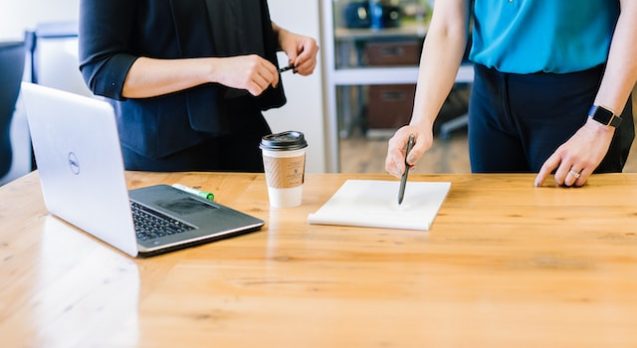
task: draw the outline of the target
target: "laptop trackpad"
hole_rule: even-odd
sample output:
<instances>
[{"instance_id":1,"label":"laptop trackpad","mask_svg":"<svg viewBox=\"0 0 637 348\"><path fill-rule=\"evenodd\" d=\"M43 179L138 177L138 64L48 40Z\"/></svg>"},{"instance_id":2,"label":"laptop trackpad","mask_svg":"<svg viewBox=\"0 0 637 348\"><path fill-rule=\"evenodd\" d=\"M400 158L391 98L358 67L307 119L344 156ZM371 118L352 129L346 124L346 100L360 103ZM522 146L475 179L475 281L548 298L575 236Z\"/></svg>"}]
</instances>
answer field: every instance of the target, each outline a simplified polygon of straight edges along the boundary
<instances>
[{"instance_id":1,"label":"laptop trackpad","mask_svg":"<svg viewBox=\"0 0 637 348\"><path fill-rule=\"evenodd\" d=\"M190 215L200 213L207 211L213 211L218 209L217 207L204 203L192 198L188 197L183 197L178 199L164 200L159 200L155 202L156 205L168 211L178 215Z\"/></svg>"}]
</instances>

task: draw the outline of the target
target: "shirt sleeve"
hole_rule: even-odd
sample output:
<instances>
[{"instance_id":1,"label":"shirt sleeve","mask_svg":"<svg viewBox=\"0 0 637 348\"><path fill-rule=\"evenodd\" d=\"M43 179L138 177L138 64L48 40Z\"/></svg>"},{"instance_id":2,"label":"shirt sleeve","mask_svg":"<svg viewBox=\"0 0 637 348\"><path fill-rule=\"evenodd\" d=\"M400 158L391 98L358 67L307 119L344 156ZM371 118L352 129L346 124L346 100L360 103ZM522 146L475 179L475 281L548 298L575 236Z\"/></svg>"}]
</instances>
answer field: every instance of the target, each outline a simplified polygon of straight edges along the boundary
<instances>
[{"instance_id":1,"label":"shirt sleeve","mask_svg":"<svg viewBox=\"0 0 637 348\"><path fill-rule=\"evenodd\" d=\"M131 44L133 35L133 27L137 10L138 0L81 0L80 7L79 40L79 46L80 70L87 85L94 94L118 100L125 100L122 93L127 74L137 57Z\"/></svg>"}]
</instances>

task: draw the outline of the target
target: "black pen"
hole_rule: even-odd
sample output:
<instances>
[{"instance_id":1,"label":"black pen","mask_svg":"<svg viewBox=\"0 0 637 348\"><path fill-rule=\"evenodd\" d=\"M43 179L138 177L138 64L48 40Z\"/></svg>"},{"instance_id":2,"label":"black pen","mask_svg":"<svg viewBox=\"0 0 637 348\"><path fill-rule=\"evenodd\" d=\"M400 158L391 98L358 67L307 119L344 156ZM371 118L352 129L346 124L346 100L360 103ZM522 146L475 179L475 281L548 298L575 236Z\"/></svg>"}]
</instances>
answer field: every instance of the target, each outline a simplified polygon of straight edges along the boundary
<instances>
[{"instance_id":1,"label":"black pen","mask_svg":"<svg viewBox=\"0 0 637 348\"><path fill-rule=\"evenodd\" d=\"M291 70L295 69L295 68L294 64L291 64L287 66L279 69L279 73L281 73Z\"/></svg>"},{"instance_id":2,"label":"black pen","mask_svg":"<svg viewBox=\"0 0 637 348\"><path fill-rule=\"evenodd\" d=\"M398 197L398 205L402 204L404 197L410 165L408 164L407 159L409 153L412 149L415 143L415 137L412 135L410 135L408 141L407 148L405 154L405 170L401 178L400 187Z\"/></svg>"}]
</instances>

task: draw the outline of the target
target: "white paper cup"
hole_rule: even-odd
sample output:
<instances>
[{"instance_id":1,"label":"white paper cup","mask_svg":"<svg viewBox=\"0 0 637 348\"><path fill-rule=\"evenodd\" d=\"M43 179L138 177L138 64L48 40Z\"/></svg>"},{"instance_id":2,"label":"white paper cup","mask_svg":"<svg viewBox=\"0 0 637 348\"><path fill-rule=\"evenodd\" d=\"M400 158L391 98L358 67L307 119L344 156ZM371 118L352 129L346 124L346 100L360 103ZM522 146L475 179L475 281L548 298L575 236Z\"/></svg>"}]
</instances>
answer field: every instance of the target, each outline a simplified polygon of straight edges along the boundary
<instances>
[{"instance_id":1,"label":"white paper cup","mask_svg":"<svg viewBox=\"0 0 637 348\"><path fill-rule=\"evenodd\" d=\"M270 205L277 208L284 208L295 207L301 205L305 172L305 162L307 146L302 133L298 132L285 132L264 137L261 146L263 154L263 158Z\"/></svg>"}]
</instances>

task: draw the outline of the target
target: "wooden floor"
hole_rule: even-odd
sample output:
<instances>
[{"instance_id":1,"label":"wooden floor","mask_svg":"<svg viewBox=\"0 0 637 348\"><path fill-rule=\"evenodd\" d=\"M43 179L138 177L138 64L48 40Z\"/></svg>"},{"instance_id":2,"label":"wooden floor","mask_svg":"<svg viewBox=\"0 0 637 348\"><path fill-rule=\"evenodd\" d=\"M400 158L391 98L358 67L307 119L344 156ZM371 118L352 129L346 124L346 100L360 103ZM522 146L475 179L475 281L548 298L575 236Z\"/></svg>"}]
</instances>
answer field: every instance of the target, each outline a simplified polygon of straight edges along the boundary
<instances>
[{"instance_id":1,"label":"wooden floor","mask_svg":"<svg viewBox=\"0 0 637 348\"><path fill-rule=\"evenodd\" d=\"M461 134L446 141L436 139L433 146L423 157L419 162L414 171L418 173L470 173L469 159L467 148L467 139L466 135ZM384 172L385 157L387 152L387 140L383 139L377 139L369 140L361 137L341 140L341 171L345 173L377 173Z\"/></svg>"},{"instance_id":2,"label":"wooden floor","mask_svg":"<svg viewBox=\"0 0 637 348\"><path fill-rule=\"evenodd\" d=\"M447 140L436 139L430 151L425 154L416 167L414 172L421 173L470 173L470 168L466 133L459 132ZM345 173L375 173L384 172L384 163L387 150L387 139L368 139L359 137L341 140L341 171ZM634 141L628 162L624 168L624 172L637 173L637 141Z\"/></svg>"}]
</instances>

